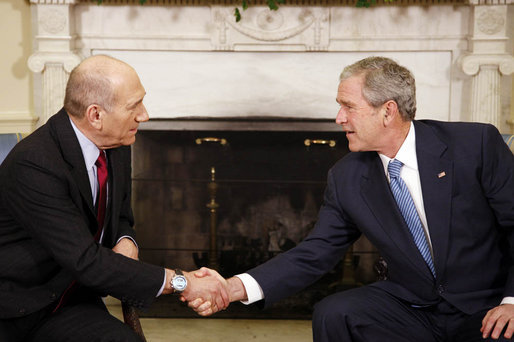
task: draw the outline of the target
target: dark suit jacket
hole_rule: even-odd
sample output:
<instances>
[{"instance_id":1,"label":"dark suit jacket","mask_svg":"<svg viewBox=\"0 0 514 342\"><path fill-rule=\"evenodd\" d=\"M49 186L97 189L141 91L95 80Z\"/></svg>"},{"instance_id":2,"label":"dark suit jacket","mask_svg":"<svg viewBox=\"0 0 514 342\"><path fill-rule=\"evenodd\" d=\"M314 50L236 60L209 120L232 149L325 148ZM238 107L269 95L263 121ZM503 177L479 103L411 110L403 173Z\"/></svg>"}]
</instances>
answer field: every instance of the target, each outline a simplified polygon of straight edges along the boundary
<instances>
[{"instance_id":1,"label":"dark suit jacket","mask_svg":"<svg viewBox=\"0 0 514 342\"><path fill-rule=\"evenodd\" d=\"M303 288L331 269L343 256L348 246L363 234L375 245L388 264L389 279L371 285L381 287L392 294L414 304L426 305L434 303L443 298L464 312L471 313L498 305L503 296L514 296L514 283L512 267L512 249L514 221L514 158L496 129L490 125L471 123L446 123L434 121L415 121L416 149L425 210L433 246L437 277L435 281L416 247L391 193L380 158L376 152L349 153L329 171L327 188L317 224L309 236L295 248L249 271L262 287L266 306ZM437 176L442 172L446 174L442 177Z\"/></svg>"},{"instance_id":2,"label":"dark suit jacket","mask_svg":"<svg viewBox=\"0 0 514 342\"><path fill-rule=\"evenodd\" d=\"M44 125L17 145L0 166L0 318L20 317L36 311L57 300L75 278L81 285L103 295L109 294L139 307L149 306L162 285L164 274L163 268L135 261L111 251L119 237L126 235L134 237L131 203L131 154L129 146L108 150L110 202L107 210L103 246L94 241L93 236L98 229L89 181L81 149L66 112L62 109Z\"/></svg>"}]
</instances>

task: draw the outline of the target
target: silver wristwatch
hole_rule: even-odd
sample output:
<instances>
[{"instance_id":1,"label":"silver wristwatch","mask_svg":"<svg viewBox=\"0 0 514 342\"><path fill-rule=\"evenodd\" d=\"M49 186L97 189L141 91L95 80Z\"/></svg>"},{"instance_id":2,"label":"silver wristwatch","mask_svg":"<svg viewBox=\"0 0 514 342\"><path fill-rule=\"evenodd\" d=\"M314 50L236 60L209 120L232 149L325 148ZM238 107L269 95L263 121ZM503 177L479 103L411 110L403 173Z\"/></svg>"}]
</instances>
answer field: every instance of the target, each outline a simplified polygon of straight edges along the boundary
<instances>
[{"instance_id":1,"label":"silver wristwatch","mask_svg":"<svg viewBox=\"0 0 514 342\"><path fill-rule=\"evenodd\" d=\"M175 271L175 275L172 279L171 281L171 285L174 290L175 293L181 293L186 289L187 285L187 280L183 273L180 269L176 269Z\"/></svg>"}]
</instances>

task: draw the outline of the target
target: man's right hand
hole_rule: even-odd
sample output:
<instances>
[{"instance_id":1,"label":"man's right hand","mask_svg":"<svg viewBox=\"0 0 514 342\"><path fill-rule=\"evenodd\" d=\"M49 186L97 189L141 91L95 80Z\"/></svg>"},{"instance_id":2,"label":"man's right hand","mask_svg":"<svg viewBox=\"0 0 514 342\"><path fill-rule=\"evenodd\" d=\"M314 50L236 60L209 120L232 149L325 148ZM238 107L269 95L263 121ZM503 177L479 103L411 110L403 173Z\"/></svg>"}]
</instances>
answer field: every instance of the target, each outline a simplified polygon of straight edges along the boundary
<instances>
[{"instance_id":1,"label":"man's right hand","mask_svg":"<svg viewBox=\"0 0 514 342\"><path fill-rule=\"evenodd\" d=\"M226 286L229 302L239 301L247 299L246 291L241 280L236 277L229 278L228 280L223 279L216 271L206 268L202 268L194 272L192 272L194 277L203 282L211 278L214 278L221 282ZM217 304L212 304L212 299L216 302L220 302L220 298L213 298L209 299L201 296L191 299L183 296L182 301L188 301L188 306L200 315L203 316L208 316L226 308L228 304L224 307L221 307Z\"/></svg>"}]
</instances>

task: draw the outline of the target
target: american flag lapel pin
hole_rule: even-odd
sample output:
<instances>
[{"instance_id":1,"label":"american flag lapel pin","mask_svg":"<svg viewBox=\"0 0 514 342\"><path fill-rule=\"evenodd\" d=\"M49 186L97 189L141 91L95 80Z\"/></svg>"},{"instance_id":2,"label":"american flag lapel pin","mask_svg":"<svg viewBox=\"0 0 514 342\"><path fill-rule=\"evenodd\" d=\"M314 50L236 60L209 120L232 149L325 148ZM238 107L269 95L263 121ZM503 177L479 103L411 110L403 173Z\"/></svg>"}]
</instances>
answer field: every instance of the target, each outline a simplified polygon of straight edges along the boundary
<instances>
[{"instance_id":1,"label":"american flag lapel pin","mask_svg":"<svg viewBox=\"0 0 514 342\"><path fill-rule=\"evenodd\" d=\"M438 178L442 178L442 177L446 176L446 175L445 171L441 171L443 172L438 173Z\"/></svg>"}]
</instances>

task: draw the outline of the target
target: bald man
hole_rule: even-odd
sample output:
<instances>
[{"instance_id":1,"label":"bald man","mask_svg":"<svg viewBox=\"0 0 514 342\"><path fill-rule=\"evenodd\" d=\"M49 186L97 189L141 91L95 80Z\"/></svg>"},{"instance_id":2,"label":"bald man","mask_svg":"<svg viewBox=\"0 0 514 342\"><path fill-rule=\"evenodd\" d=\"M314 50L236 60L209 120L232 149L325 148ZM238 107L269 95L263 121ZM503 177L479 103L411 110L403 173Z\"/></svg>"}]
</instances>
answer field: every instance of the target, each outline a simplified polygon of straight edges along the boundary
<instances>
[{"instance_id":1,"label":"bald man","mask_svg":"<svg viewBox=\"0 0 514 342\"><path fill-rule=\"evenodd\" d=\"M180 291L184 299L205 295L212 297L216 310L228 306L228 297L220 282L221 277L202 283L187 272L178 272L138 261L138 248L135 241L134 222L131 207L131 160L130 145L135 142L138 125L149 118L143 100L146 93L134 69L122 61L106 56L93 56L85 60L71 72L67 86L63 109L49 119L47 123L19 143L0 166L0 341L139 341L138 337L124 324L109 314L101 299L106 294L141 308L148 307L157 296Z\"/></svg>"}]
</instances>

